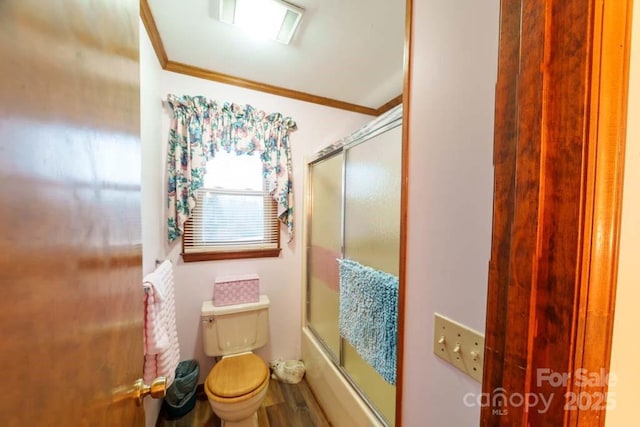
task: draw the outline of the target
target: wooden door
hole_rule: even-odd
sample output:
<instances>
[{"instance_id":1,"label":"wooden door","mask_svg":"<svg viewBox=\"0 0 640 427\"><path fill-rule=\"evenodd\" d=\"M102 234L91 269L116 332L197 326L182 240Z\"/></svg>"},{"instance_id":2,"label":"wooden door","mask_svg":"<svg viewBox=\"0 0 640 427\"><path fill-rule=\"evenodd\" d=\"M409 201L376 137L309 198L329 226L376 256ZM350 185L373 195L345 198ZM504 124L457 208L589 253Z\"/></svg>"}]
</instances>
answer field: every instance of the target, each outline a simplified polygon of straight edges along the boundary
<instances>
[{"instance_id":1,"label":"wooden door","mask_svg":"<svg viewBox=\"0 0 640 427\"><path fill-rule=\"evenodd\" d=\"M137 0L83 1L0 0L0 301L2 349L0 353L1 378L0 423L5 426L141 426L144 421L143 411L131 399L111 404L112 389L133 383L142 374L142 305L141 270L138 25L138 4Z\"/></svg>"},{"instance_id":2,"label":"wooden door","mask_svg":"<svg viewBox=\"0 0 640 427\"><path fill-rule=\"evenodd\" d=\"M603 426L607 405L607 386L614 309L624 145L631 0L570 0L554 1L510 0L501 2L501 18L494 151L495 172L493 238L489 276L483 392L490 396L481 413L481 426Z\"/></svg>"}]
</instances>

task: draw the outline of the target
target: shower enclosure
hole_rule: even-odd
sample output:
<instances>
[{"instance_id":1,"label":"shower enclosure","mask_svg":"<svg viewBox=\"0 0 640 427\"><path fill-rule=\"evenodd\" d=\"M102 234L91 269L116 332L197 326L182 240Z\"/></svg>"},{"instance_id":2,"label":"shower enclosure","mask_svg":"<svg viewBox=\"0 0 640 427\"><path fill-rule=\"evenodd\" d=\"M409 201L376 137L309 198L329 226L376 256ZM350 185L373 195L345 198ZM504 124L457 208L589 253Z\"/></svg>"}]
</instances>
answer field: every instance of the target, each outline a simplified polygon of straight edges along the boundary
<instances>
[{"instance_id":1,"label":"shower enclosure","mask_svg":"<svg viewBox=\"0 0 640 427\"><path fill-rule=\"evenodd\" d=\"M308 366L307 378L330 418L337 405L345 404L347 397L357 399L378 424L393 425L395 417L395 386L385 381L380 374L365 361L339 332L339 285L338 258L350 259L375 269L397 276L399 268L401 169L402 148L401 123L401 105L349 137L318 153L308 164L307 212L306 321L303 337L303 356ZM353 415L354 419L344 425L367 425L360 417ZM329 378L332 372L341 378ZM345 415L335 415L342 420Z\"/></svg>"}]
</instances>

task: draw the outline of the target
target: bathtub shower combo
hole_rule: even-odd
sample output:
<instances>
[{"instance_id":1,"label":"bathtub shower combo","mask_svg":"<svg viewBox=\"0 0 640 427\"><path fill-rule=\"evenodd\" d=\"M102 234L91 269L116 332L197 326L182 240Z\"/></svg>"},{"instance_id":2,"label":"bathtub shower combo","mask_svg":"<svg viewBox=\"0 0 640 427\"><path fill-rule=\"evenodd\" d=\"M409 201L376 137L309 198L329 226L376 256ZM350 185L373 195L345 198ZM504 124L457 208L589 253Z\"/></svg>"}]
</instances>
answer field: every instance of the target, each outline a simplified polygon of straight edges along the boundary
<instances>
[{"instance_id":1,"label":"bathtub shower combo","mask_svg":"<svg viewBox=\"0 0 640 427\"><path fill-rule=\"evenodd\" d=\"M306 319L303 331L303 358L307 366L307 379L330 420L337 426L393 425L395 417L398 271L399 267L402 134L402 107L398 106L348 137L319 152L309 161L306 197Z\"/></svg>"}]
</instances>

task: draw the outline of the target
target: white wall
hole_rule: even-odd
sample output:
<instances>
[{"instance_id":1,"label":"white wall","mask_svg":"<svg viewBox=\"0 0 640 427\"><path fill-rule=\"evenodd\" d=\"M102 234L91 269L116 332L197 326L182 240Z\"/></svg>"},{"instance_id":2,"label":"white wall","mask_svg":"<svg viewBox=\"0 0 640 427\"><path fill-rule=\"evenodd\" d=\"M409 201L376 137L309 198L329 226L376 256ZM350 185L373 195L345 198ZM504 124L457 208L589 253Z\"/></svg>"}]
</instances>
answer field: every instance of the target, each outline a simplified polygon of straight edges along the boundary
<instances>
[{"instance_id":1,"label":"white wall","mask_svg":"<svg viewBox=\"0 0 640 427\"><path fill-rule=\"evenodd\" d=\"M640 381L640 370L637 365L640 360L640 346L638 338L637 327L640 323L640 311L637 306L640 299L640 270L637 265L640 252L640 181L640 123L637 118L640 114L640 15L636 15L633 21L629 94L624 183L618 277L615 312L611 366L610 371L617 376L617 383L610 386L610 405L614 405L606 413L606 427L624 427L637 424L638 388Z\"/></svg>"},{"instance_id":2,"label":"white wall","mask_svg":"<svg viewBox=\"0 0 640 427\"><path fill-rule=\"evenodd\" d=\"M179 254L181 250L180 243L168 248L165 243L163 258L170 257L176 267L175 272L178 333L181 350L181 359L196 358L201 364L201 382L212 366L213 360L205 356L202 350L200 322L200 308L202 301L212 298L213 281L216 276L250 273L257 273L260 277L261 292L268 295L271 301L270 314L270 345L256 352L268 361L276 358L297 359L301 356L300 340L301 332L302 265L304 250L302 243L303 200L304 196L303 173L305 166L305 157L345 136L373 118L372 117L267 94L169 72L162 71L162 95L202 95L213 99L251 105L266 112L280 112L295 119L299 128L290 136L293 160L296 235L293 243L287 244L287 234L281 234L282 252L280 258L264 258L241 260L183 263ZM160 194L164 205L166 144L170 120L169 109L162 111L161 137L158 141L153 158L162 174L162 178L155 176L153 182L147 183L155 194ZM161 239L165 240L164 222ZM164 206L161 211L164 219ZM157 154L161 153L162 161Z\"/></svg>"},{"instance_id":3,"label":"white wall","mask_svg":"<svg viewBox=\"0 0 640 427\"><path fill-rule=\"evenodd\" d=\"M162 256L163 250L161 235L163 217L162 213L163 199L160 193L152 183L160 182L162 178L162 171L158 166L161 161L161 152L156 148L161 140L161 117L162 111L161 76L162 70L141 20L139 24L140 48L140 102L142 171L141 206L143 255L143 275L151 272L155 267L155 260ZM161 400L145 399L146 427L154 426L160 409Z\"/></svg>"},{"instance_id":4,"label":"white wall","mask_svg":"<svg viewBox=\"0 0 640 427\"><path fill-rule=\"evenodd\" d=\"M433 355L432 348L433 318L435 311L484 333L492 218L493 178L492 153L493 148L494 94L497 71L499 4L497 0L480 1L474 0L427 0L414 2L410 125L408 238L405 328L403 425L438 427L479 425L480 408L468 408L462 403L465 393L480 393L482 386Z\"/></svg>"}]
</instances>

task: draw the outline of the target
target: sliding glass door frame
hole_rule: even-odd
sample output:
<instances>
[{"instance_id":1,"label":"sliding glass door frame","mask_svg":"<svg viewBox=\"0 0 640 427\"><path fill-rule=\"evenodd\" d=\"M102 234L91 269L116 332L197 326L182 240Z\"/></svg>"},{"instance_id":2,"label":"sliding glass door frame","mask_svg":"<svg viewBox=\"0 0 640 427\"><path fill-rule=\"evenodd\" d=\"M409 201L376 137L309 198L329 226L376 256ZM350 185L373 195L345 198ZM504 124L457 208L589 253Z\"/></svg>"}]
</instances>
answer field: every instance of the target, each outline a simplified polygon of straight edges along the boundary
<instances>
[{"instance_id":1,"label":"sliding glass door frame","mask_svg":"<svg viewBox=\"0 0 640 427\"><path fill-rule=\"evenodd\" d=\"M339 335L339 354L335 355L333 351L326 343L310 322L311 304L311 277L312 273L310 260L311 256L313 209L313 179L314 167L336 156L342 155L342 169L341 185L342 199L340 215L340 257L345 258L345 227L347 163L350 150L384 133L402 125L402 110L400 106L388 114L379 118L360 131L317 153L310 158L307 163L307 182L305 198L307 200L305 216L306 222L306 278L306 314L304 320L305 325L315 337L333 364L360 397L369 407L383 425L388 425L396 420L387 420L379 411L344 367L344 339Z\"/></svg>"}]
</instances>

